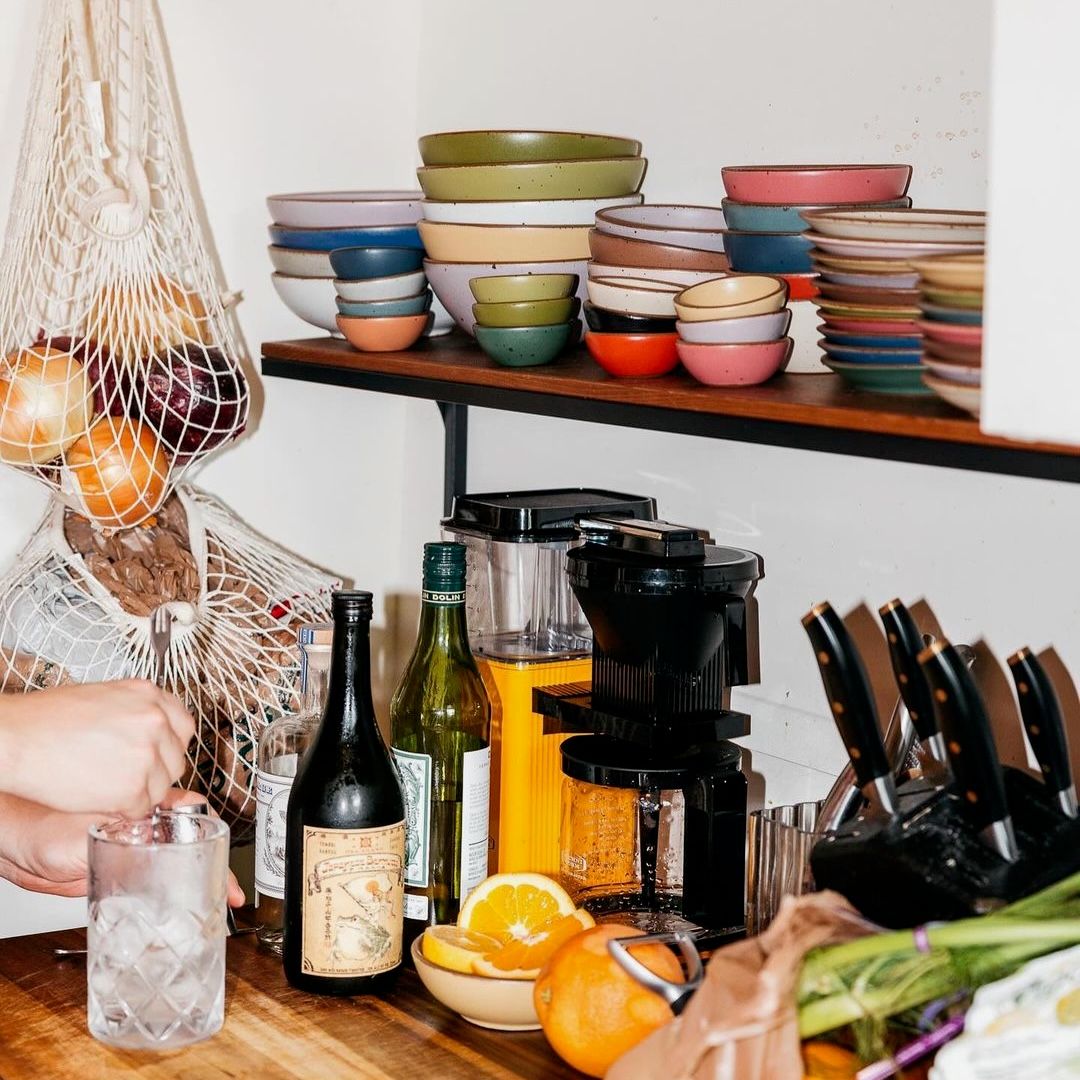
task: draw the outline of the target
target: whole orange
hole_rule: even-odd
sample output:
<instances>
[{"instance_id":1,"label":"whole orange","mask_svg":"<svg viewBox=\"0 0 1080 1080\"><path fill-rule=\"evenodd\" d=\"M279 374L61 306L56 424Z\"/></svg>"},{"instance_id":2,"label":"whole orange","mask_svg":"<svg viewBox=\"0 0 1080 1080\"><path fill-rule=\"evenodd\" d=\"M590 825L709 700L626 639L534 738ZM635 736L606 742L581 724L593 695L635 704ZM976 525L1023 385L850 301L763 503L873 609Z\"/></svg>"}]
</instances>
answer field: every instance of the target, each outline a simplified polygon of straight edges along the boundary
<instances>
[{"instance_id":1,"label":"whole orange","mask_svg":"<svg viewBox=\"0 0 1080 1080\"><path fill-rule=\"evenodd\" d=\"M534 1002L543 1031L553 1049L570 1065L589 1076L602 1077L615 1060L673 1017L667 1002L626 974L607 950L609 940L643 935L641 930L606 923L579 934L561 946L542 969L535 983ZM663 945L651 944L631 948L632 955L656 974L670 981L683 981L682 967L673 953Z\"/></svg>"}]
</instances>

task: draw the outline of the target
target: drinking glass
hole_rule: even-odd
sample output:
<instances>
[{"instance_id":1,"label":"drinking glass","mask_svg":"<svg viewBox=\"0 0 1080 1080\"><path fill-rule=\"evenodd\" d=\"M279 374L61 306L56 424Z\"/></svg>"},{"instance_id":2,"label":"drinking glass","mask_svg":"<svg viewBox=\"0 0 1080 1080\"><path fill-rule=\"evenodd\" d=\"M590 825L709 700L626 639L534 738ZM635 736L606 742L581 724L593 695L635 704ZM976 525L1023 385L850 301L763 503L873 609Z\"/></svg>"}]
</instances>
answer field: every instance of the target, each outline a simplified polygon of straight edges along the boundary
<instances>
[{"instance_id":1,"label":"drinking glass","mask_svg":"<svg viewBox=\"0 0 1080 1080\"><path fill-rule=\"evenodd\" d=\"M810 851L816 838L815 829L821 802L804 802L755 811L749 815L748 828L747 885L747 932L752 935L762 932L771 922L778 911L782 898L787 895L799 895L812 889L809 864Z\"/></svg>"},{"instance_id":2,"label":"drinking glass","mask_svg":"<svg viewBox=\"0 0 1080 1080\"><path fill-rule=\"evenodd\" d=\"M90 829L87 955L88 989L88 1028L94 1037L113 1046L131 1049L173 1049L211 1037L223 1023L229 828L218 818L160 811L146 819L117 821Z\"/></svg>"}]
</instances>

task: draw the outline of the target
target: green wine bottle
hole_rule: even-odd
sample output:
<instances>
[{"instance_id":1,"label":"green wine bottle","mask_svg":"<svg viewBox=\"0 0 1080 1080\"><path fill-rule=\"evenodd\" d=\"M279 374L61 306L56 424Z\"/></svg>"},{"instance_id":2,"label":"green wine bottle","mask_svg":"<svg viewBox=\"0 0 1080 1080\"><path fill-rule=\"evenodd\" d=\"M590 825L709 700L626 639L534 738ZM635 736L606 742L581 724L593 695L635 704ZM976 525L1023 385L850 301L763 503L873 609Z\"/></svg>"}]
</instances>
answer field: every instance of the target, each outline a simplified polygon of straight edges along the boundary
<instances>
[{"instance_id":1,"label":"green wine bottle","mask_svg":"<svg viewBox=\"0 0 1080 1080\"><path fill-rule=\"evenodd\" d=\"M422 605L417 643L391 703L391 742L401 775L406 810L405 937L409 942L427 926L455 921L462 900L489 872L490 704L477 666L469 648L465 604L466 548L458 543L428 543L424 548Z\"/></svg>"}]
</instances>

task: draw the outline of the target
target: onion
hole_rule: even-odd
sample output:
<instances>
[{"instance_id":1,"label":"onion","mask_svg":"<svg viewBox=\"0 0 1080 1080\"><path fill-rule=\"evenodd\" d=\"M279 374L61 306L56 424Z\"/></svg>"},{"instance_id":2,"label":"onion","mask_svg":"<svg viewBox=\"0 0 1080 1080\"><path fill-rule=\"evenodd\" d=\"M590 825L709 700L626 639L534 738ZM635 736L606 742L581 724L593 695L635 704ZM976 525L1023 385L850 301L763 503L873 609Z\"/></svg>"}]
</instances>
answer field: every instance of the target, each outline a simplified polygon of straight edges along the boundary
<instances>
[{"instance_id":1,"label":"onion","mask_svg":"<svg viewBox=\"0 0 1080 1080\"><path fill-rule=\"evenodd\" d=\"M71 354L83 365L92 388L94 416L98 416L106 412L114 416L124 416L126 402L131 400L132 378L123 365L112 359L107 350L91 340L86 339L78 340L68 336L47 338L42 329L34 347L45 346Z\"/></svg>"},{"instance_id":2,"label":"onion","mask_svg":"<svg viewBox=\"0 0 1080 1080\"><path fill-rule=\"evenodd\" d=\"M0 368L0 460L15 465L39 465L56 458L86 432L93 418L91 387L83 365L69 352L39 344L8 354Z\"/></svg>"},{"instance_id":3,"label":"onion","mask_svg":"<svg viewBox=\"0 0 1080 1080\"><path fill-rule=\"evenodd\" d=\"M146 424L104 416L67 451L66 461L86 514L102 526L125 527L137 524L156 510L164 496L170 463L155 434Z\"/></svg>"}]
</instances>

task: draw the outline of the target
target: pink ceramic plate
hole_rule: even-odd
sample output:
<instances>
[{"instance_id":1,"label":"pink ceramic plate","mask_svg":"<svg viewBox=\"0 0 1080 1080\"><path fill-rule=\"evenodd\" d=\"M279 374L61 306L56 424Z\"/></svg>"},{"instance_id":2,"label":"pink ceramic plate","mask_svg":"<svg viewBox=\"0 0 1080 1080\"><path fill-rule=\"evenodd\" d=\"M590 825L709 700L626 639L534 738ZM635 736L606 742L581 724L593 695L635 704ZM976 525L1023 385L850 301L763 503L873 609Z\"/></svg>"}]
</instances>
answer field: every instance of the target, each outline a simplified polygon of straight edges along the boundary
<instances>
[{"instance_id":1,"label":"pink ceramic plate","mask_svg":"<svg viewBox=\"0 0 1080 1080\"><path fill-rule=\"evenodd\" d=\"M917 320L858 319L835 316L822 313L822 321L828 327L842 332L890 335L913 335L919 333Z\"/></svg>"},{"instance_id":2,"label":"pink ceramic plate","mask_svg":"<svg viewBox=\"0 0 1080 1080\"><path fill-rule=\"evenodd\" d=\"M693 377L706 385L721 386L755 385L766 381L785 367L790 357L794 342L789 336L775 341L759 343L723 344L696 344L680 340L676 346L679 358Z\"/></svg>"},{"instance_id":3,"label":"pink ceramic plate","mask_svg":"<svg viewBox=\"0 0 1080 1080\"><path fill-rule=\"evenodd\" d=\"M920 320L915 324L927 337L933 340L938 340L951 344L978 346L982 345L983 330L982 326L946 323L928 320Z\"/></svg>"},{"instance_id":4,"label":"pink ceramic plate","mask_svg":"<svg viewBox=\"0 0 1080 1080\"><path fill-rule=\"evenodd\" d=\"M824 204L877 202L891 200L904 195L910 182L912 166L900 164L877 164L865 165L830 165L729 166L721 170L723 182L728 196L740 201L773 204L819 203Z\"/></svg>"}]
</instances>

